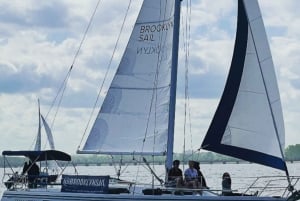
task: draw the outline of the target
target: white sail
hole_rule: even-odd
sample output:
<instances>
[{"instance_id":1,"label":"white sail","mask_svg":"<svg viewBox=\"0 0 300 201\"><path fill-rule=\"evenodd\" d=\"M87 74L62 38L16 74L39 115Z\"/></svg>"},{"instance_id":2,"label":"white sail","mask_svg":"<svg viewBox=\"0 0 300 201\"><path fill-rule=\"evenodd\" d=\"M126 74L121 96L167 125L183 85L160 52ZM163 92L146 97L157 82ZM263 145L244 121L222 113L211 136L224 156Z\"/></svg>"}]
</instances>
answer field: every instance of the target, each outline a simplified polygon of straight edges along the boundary
<instances>
[{"instance_id":1,"label":"white sail","mask_svg":"<svg viewBox=\"0 0 300 201\"><path fill-rule=\"evenodd\" d=\"M258 151L264 153L271 154L278 157L282 157L277 136L277 132L280 137L282 149L284 146L284 126L279 93L274 69L272 59L263 25L262 19L259 12L252 12L260 10L259 9L256 1L244 1L249 20L248 41L244 69L239 91L237 97L233 110L226 129L226 134L223 136L222 143L227 145L236 146Z\"/></svg>"},{"instance_id":2,"label":"white sail","mask_svg":"<svg viewBox=\"0 0 300 201\"><path fill-rule=\"evenodd\" d=\"M34 149L36 151L40 151L41 149L41 127L40 118L39 120L38 129L37 138L36 136L36 141Z\"/></svg>"},{"instance_id":3,"label":"white sail","mask_svg":"<svg viewBox=\"0 0 300 201\"><path fill-rule=\"evenodd\" d=\"M55 148L53 137L52 132L48 124L44 118L42 114L41 117L45 130L48 140L49 144L51 149L54 150Z\"/></svg>"},{"instance_id":4,"label":"white sail","mask_svg":"<svg viewBox=\"0 0 300 201\"><path fill-rule=\"evenodd\" d=\"M53 151L55 149L53 137L52 132L48 124L45 119L42 115L40 111L40 103L38 99L38 113L39 117L38 126L38 131L35 144L34 150L36 151L40 151L42 150L41 141L41 126L42 128L41 120L42 120L48 140L50 147Z\"/></svg>"},{"instance_id":5,"label":"white sail","mask_svg":"<svg viewBox=\"0 0 300 201\"><path fill-rule=\"evenodd\" d=\"M237 36L234 55L232 61L231 68L223 95L216 113L207 135L202 144L202 148L214 151L220 153L281 169L286 171L286 166L283 160L284 138L285 140L284 124L279 92L272 58L258 2L254 0L249 1L245 0L239 2L239 15L237 31Z\"/></svg>"},{"instance_id":6,"label":"white sail","mask_svg":"<svg viewBox=\"0 0 300 201\"><path fill-rule=\"evenodd\" d=\"M170 91L173 39L174 17L174 5L175 1L155 0L145 0L140 11L131 36L115 76L112 82L102 106L84 146L81 152L122 154L127 153L138 153L165 154L167 143L169 115Z\"/></svg>"}]
</instances>

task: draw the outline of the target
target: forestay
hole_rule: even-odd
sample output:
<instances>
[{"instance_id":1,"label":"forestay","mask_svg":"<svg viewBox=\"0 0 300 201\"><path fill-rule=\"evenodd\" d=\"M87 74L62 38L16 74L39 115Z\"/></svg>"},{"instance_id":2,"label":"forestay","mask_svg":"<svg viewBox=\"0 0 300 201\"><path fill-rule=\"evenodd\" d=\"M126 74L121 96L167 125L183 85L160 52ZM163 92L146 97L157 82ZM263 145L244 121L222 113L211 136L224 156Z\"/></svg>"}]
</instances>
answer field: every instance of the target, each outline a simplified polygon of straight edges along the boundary
<instances>
[{"instance_id":1,"label":"forestay","mask_svg":"<svg viewBox=\"0 0 300 201\"><path fill-rule=\"evenodd\" d=\"M262 164L276 168L286 170L286 165L283 159L282 149L284 148L284 125L280 97L271 55L259 7L257 0L245 1L239 0L237 33L233 58L227 82L219 105L204 141L203 140L202 148L245 160Z\"/></svg>"},{"instance_id":2,"label":"forestay","mask_svg":"<svg viewBox=\"0 0 300 201\"><path fill-rule=\"evenodd\" d=\"M92 153L123 154L138 153L160 155L165 153L167 144L169 113L170 91L173 39L174 17L174 1L156 0L145 0L139 14L125 51L102 106L89 135L81 153Z\"/></svg>"}]
</instances>

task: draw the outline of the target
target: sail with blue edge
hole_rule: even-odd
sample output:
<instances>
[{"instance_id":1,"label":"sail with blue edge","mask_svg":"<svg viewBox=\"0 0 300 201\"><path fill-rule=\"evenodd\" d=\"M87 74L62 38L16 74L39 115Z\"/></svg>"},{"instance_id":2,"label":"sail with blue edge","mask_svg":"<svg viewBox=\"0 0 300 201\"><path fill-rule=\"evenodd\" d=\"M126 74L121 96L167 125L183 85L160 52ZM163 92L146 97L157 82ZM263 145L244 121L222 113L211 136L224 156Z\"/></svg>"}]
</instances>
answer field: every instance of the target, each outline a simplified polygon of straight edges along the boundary
<instances>
[{"instance_id":1,"label":"sail with blue edge","mask_svg":"<svg viewBox=\"0 0 300 201\"><path fill-rule=\"evenodd\" d=\"M203 142L201 148L248 161L264 165L283 170L287 170L283 154L285 139L284 123L280 98L273 62L259 6L257 0L238 0L238 17L236 38L234 51L230 70L222 97L210 126Z\"/></svg>"}]
</instances>

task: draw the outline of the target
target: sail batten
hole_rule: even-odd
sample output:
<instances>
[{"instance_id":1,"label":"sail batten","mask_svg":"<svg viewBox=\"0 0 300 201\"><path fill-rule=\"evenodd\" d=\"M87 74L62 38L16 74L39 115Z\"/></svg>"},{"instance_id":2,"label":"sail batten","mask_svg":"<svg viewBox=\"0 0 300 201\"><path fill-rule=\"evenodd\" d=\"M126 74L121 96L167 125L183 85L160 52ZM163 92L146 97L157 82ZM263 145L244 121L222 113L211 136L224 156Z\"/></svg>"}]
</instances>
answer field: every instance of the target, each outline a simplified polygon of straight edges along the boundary
<instances>
[{"instance_id":1,"label":"sail batten","mask_svg":"<svg viewBox=\"0 0 300 201\"><path fill-rule=\"evenodd\" d=\"M111 89L117 89L132 90L156 90L161 89L168 88L171 86L167 85L169 86L165 86L153 88L131 88L117 87L111 87Z\"/></svg>"},{"instance_id":2,"label":"sail batten","mask_svg":"<svg viewBox=\"0 0 300 201\"><path fill-rule=\"evenodd\" d=\"M154 21L144 22L136 22L136 25L151 24L155 24L163 22L169 22L173 20L173 17L171 17L168 19ZM162 26L160 30L164 30L170 28L170 26L173 26L173 22L172 24L165 24L163 28Z\"/></svg>"},{"instance_id":3,"label":"sail batten","mask_svg":"<svg viewBox=\"0 0 300 201\"><path fill-rule=\"evenodd\" d=\"M284 147L284 125L279 92L272 58L259 8L257 1L248 1L238 0L238 17L237 32L234 52L231 66L224 91L217 110L201 147L208 150L253 162L284 170L286 170L286 166L283 158L282 147Z\"/></svg>"}]
</instances>

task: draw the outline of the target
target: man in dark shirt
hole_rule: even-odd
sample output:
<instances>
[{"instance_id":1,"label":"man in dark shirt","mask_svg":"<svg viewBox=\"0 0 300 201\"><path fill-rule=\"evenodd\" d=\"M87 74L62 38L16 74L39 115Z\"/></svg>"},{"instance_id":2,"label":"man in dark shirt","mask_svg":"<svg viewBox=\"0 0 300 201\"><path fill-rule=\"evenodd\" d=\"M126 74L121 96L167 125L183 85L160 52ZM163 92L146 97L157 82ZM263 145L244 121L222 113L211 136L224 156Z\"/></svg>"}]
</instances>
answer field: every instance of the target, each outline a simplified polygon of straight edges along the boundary
<instances>
[{"instance_id":1,"label":"man in dark shirt","mask_svg":"<svg viewBox=\"0 0 300 201\"><path fill-rule=\"evenodd\" d=\"M29 167L27 172L28 174L28 184L29 188L36 188L37 186L37 180L39 176L39 172L40 170L38 165L34 162L29 161L31 162L29 162Z\"/></svg>"},{"instance_id":2,"label":"man in dark shirt","mask_svg":"<svg viewBox=\"0 0 300 201\"><path fill-rule=\"evenodd\" d=\"M173 163L173 167L169 170L168 175L168 183L175 185L176 185L176 187L182 186L183 182L183 177L182 170L179 168L180 162L179 160L174 160Z\"/></svg>"}]
</instances>

